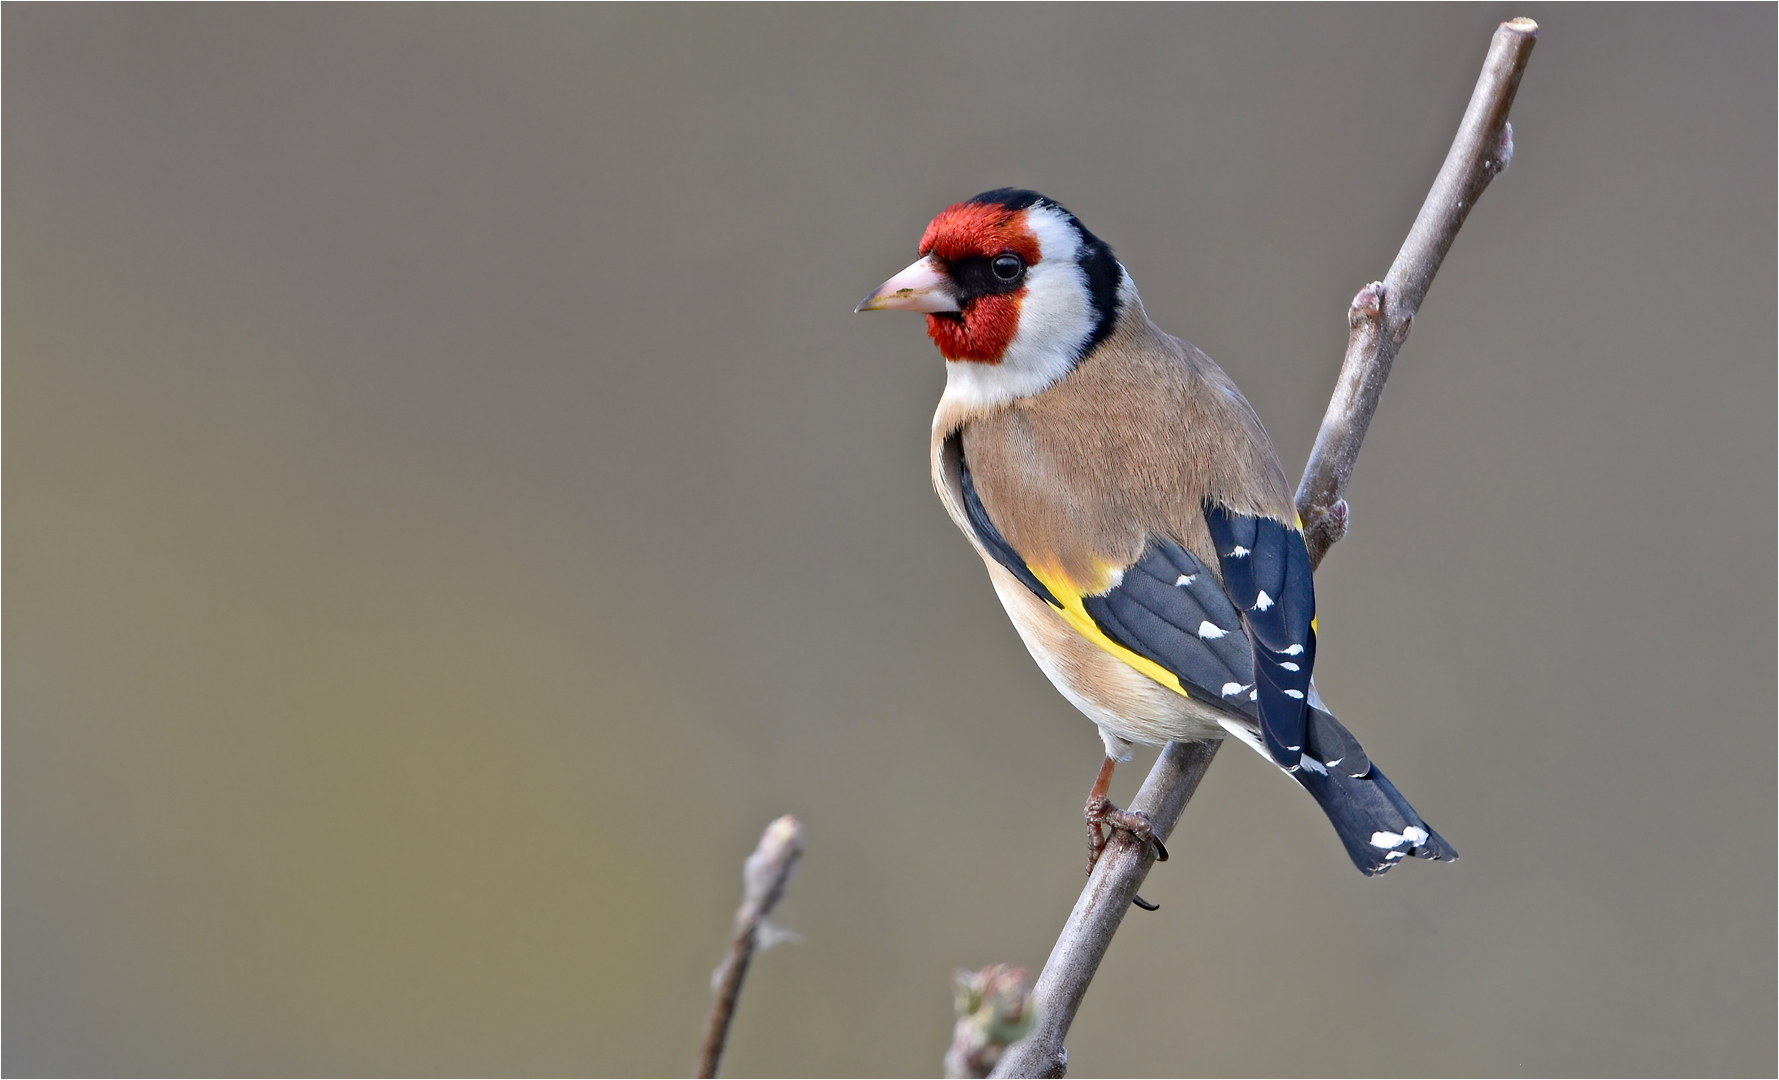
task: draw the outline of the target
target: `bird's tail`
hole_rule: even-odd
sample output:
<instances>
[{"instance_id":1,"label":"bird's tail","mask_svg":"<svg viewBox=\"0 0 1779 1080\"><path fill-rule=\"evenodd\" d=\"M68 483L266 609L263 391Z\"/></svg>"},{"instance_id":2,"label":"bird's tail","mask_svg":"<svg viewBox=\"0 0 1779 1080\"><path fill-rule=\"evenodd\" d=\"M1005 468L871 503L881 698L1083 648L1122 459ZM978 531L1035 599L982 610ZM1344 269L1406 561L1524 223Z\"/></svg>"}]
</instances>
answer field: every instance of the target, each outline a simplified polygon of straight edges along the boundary
<instances>
[{"instance_id":1,"label":"bird's tail","mask_svg":"<svg viewBox=\"0 0 1779 1080\"><path fill-rule=\"evenodd\" d=\"M1408 856L1451 862L1458 857L1454 849L1426 823L1371 760L1353 736L1326 710L1312 707L1300 766L1289 774L1312 795L1325 812L1355 865L1367 876L1381 874ZM1253 735L1229 723L1224 726L1269 757Z\"/></svg>"}]
</instances>

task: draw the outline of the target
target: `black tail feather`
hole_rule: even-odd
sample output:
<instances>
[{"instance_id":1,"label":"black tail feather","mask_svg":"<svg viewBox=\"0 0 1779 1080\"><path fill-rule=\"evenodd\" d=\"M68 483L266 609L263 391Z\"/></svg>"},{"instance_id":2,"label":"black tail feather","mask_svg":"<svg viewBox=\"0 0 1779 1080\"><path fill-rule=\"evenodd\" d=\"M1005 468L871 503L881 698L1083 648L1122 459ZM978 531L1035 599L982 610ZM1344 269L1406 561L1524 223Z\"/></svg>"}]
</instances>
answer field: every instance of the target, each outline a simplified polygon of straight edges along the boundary
<instances>
[{"instance_id":1,"label":"black tail feather","mask_svg":"<svg viewBox=\"0 0 1779 1080\"><path fill-rule=\"evenodd\" d=\"M1409 855L1419 858L1452 861L1458 857L1454 849L1425 823L1382 772L1374 764L1366 777L1350 777L1340 770L1318 770L1307 756L1302 766L1292 775L1321 805L1355 865L1368 877L1383 873Z\"/></svg>"},{"instance_id":2,"label":"black tail feather","mask_svg":"<svg viewBox=\"0 0 1779 1080\"><path fill-rule=\"evenodd\" d=\"M1311 707L1309 714L1304 751L1326 765L1331 771L1337 770L1351 777L1363 777L1371 770L1371 763L1365 750L1351 733L1323 708Z\"/></svg>"},{"instance_id":3,"label":"black tail feather","mask_svg":"<svg viewBox=\"0 0 1779 1080\"><path fill-rule=\"evenodd\" d=\"M1454 849L1425 822L1368 756L1352 735L1324 709L1312 709L1304 754L1300 767L1290 774L1313 796L1329 818L1353 862L1367 876L1381 874L1408 856L1451 862L1458 857Z\"/></svg>"}]
</instances>

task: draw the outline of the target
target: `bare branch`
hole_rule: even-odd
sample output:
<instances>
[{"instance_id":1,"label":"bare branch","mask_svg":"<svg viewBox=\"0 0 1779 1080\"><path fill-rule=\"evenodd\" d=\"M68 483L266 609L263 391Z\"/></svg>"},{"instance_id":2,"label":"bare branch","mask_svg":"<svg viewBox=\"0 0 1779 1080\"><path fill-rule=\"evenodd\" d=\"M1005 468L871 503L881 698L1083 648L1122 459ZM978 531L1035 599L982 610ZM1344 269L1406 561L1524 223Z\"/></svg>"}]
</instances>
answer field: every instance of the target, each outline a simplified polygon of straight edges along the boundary
<instances>
[{"instance_id":1,"label":"bare branch","mask_svg":"<svg viewBox=\"0 0 1779 1080\"><path fill-rule=\"evenodd\" d=\"M1538 31L1534 21L1517 18L1498 28L1452 147L1388 276L1358 292L1349 313L1350 333L1345 362L1296 497L1313 565L1345 534L1349 514L1343 496L1359 450L1392 365L1441 262L1473 205L1493 177L1506 169L1512 157L1512 134L1506 118ZM1056 1077L1066 1075L1065 1036L1102 958L1153 860L1153 849L1117 832L1096 867L1058 939L1032 994L1039 1016L1032 1034L1006 1051L991 1075L998 1077ZM1170 834L1216 752L1218 743L1169 743L1130 808L1148 814L1163 840Z\"/></svg>"},{"instance_id":2,"label":"bare branch","mask_svg":"<svg viewBox=\"0 0 1779 1080\"><path fill-rule=\"evenodd\" d=\"M1350 336L1342 369L1295 498L1314 567L1345 532L1347 513L1343 498L1359 451L1396 357L1437 270L1473 206L1493 178L1508 167L1513 153L1512 130L1506 119L1537 36L1537 25L1529 19L1516 19L1499 26L1453 144L1407 238L1383 282L1372 282L1356 295L1349 311Z\"/></svg>"},{"instance_id":3,"label":"bare branch","mask_svg":"<svg viewBox=\"0 0 1779 1080\"><path fill-rule=\"evenodd\" d=\"M1032 994L1039 1013L1033 1033L1006 1051L990 1075L997 1077L1063 1076L1067 1059L1063 1041L1100 963L1156 856L1152 845L1133 841L1125 832L1115 831L1068 919ZM1129 809L1147 814L1158 837L1169 837L1220 745L1216 742L1168 743Z\"/></svg>"},{"instance_id":4,"label":"bare branch","mask_svg":"<svg viewBox=\"0 0 1779 1080\"><path fill-rule=\"evenodd\" d=\"M787 814L768 825L756 849L743 864L744 897L736 913L734 934L727 954L713 975L713 1001L700 1051L697 1078L715 1078L740 992L753 952L771 944L772 927L765 920L782 897L793 867L802 853L802 827L795 817Z\"/></svg>"}]
</instances>

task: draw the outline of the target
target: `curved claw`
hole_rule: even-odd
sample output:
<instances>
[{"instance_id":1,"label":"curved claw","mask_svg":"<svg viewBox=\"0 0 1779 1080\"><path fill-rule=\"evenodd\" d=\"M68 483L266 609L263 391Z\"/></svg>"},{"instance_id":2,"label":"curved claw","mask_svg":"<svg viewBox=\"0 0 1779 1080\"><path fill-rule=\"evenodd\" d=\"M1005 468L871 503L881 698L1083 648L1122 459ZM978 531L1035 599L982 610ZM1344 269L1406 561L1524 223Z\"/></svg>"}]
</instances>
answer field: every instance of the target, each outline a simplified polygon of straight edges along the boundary
<instances>
[{"instance_id":1,"label":"curved claw","mask_svg":"<svg viewBox=\"0 0 1779 1080\"><path fill-rule=\"evenodd\" d=\"M1145 901L1140 895L1133 895L1132 901L1134 905L1146 911L1154 911L1159 910L1160 905Z\"/></svg>"},{"instance_id":2,"label":"curved claw","mask_svg":"<svg viewBox=\"0 0 1779 1080\"><path fill-rule=\"evenodd\" d=\"M1158 861L1168 861L1169 855L1166 846L1154 832L1153 827L1147 816L1141 812L1121 809L1105 803L1095 807L1089 807L1088 818L1090 836L1099 836L1098 827L1102 824L1127 833L1140 842L1153 845ZM1094 849L1091 854L1097 861L1098 847L1103 847L1104 841L1103 837L1097 845L1090 844Z\"/></svg>"}]
</instances>

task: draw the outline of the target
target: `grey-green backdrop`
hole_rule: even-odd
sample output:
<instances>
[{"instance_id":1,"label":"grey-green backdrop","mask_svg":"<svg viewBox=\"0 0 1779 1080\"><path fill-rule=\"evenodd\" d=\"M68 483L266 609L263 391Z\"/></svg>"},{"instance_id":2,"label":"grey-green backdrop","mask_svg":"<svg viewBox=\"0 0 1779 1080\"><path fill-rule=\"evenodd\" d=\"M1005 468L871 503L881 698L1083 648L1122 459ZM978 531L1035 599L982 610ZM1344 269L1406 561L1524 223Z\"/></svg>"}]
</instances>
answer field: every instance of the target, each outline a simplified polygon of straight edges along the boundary
<instances>
[{"instance_id":1,"label":"grey-green backdrop","mask_svg":"<svg viewBox=\"0 0 1779 1080\"><path fill-rule=\"evenodd\" d=\"M1220 757L1145 893L1163 908L1129 920L1070 1039L1074 1074L1769 1074L1775 1069L1775 8L1679 7L1460 7L7 7L4 16L5 1070L10 1074L683 1073L749 850L770 817L800 814L809 850L782 917L803 939L757 963L732 1045L731 1074L921 1074L938 1070L954 966L1040 963L1081 882L1081 807L1099 740L1033 667L926 481L927 423L944 375L917 318L850 313L857 298L908 261L930 215L989 186L1029 185L1061 200L1118 250L1158 323L1209 350L1247 391L1295 475L1334 382L1350 295L1386 268L1445 150L1496 22L1527 14L1544 27L1514 113L1519 156L1473 214L1409 339L1354 480L1354 529L1321 570L1322 690L1464 860L1362 880L1309 799L1239 746Z\"/></svg>"}]
</instances>

